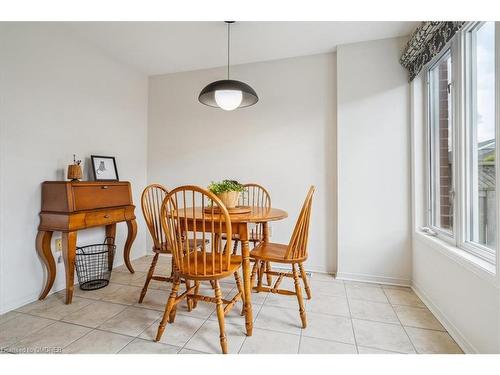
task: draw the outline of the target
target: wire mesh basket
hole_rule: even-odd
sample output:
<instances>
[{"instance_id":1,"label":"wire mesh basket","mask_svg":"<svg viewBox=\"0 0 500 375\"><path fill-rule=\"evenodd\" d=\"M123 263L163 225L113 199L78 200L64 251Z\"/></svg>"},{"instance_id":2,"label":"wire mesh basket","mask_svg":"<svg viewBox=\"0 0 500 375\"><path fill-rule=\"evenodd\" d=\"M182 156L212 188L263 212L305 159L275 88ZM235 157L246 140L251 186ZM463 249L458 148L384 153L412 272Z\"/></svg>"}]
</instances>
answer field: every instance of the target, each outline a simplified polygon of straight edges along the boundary
<instances>
[{"instance_id":1,"label":"wire mesh basket","mask_svg":"<svg viewBox=\"0 0 500 375\"><path fill-rule=\"evenodd\" d=\"M102 288L108 285L110 280L116 246L114 244L114 239L111 237L106 237L104 243L89 245L81 247L77 247L76 252L76 268L79 285L82 290L94 290Z\"/></svg>"}]
</instances>

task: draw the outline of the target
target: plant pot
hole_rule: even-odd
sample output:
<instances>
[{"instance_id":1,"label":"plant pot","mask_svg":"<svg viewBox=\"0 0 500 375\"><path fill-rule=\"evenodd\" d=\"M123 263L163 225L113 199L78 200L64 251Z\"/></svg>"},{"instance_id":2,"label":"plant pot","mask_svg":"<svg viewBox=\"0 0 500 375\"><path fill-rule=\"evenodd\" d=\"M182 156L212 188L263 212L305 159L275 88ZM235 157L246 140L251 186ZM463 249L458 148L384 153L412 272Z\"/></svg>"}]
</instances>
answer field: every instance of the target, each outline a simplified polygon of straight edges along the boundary
<instances>
[{"instance_id":1,"label":"plant pot","mask_svg":"<svg viewBox=\"0 0 500 375\"><path fill-rule=\"evenodd\" d=\"M224 192L216 195L219 197L219 198L228 209L233 208L235 208L238 203L240 192L235 191L231 191L229 192Z\"/></svg>"}]
</instances>

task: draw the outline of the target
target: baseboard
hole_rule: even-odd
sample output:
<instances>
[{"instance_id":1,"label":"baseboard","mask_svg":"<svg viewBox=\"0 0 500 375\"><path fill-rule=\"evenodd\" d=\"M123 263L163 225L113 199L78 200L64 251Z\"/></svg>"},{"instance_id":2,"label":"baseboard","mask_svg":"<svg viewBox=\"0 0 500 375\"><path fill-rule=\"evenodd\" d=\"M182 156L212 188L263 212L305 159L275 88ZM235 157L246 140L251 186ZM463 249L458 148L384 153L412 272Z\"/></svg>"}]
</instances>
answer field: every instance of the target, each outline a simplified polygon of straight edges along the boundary
<instances>
[{"instance_id":1,"label":"baseboard","mask_svg":"<svg viewBox=\"0 0 500 375\"><path fill-rule=\"evenodd\" d=\"M342 272L338 272L336 276L337 279L348 281L353 281L371 283L393 285L400 286L404 286L411 287L411 280L407 279L403 279L383 276L372 275L352 273Z\"/></svg>"},{"instance_id":2,"label":"baseboard","mask_svg":"<svg viewBox=\"0 0 500 375\"><path fill-rule=\"evenodd\" d=\"M414 282L411 287L412 289L438 320L464 352L468 354L478 354L479 352L466 338L460 331L446 316L417 285Z\"/></svg>"}]
</instances>

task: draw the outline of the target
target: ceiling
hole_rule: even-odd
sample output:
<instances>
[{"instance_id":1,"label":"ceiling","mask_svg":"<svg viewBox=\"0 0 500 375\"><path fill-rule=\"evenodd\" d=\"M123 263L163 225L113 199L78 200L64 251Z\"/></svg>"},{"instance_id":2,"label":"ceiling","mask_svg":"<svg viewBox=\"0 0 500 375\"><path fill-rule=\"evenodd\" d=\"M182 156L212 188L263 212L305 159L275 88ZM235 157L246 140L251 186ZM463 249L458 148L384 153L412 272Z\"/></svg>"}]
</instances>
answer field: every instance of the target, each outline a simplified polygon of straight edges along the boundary
<instances>
[{"instance_id":1,"label":"ceiling","mask_svg":"<svg viewBox=\"0 0 500 375\"><path fill-rule=\"evenodd\" d=\"M216 67L226 65L226 25L222 22L68 22L63 25L80 37L97 46L110 56L131 66L144 74L154 75ZM231 64L240 64L330 52L335 51L338 45L357 42L409 35L419 22L236 22L231 27Z\"/></svg>"}]
</instances>

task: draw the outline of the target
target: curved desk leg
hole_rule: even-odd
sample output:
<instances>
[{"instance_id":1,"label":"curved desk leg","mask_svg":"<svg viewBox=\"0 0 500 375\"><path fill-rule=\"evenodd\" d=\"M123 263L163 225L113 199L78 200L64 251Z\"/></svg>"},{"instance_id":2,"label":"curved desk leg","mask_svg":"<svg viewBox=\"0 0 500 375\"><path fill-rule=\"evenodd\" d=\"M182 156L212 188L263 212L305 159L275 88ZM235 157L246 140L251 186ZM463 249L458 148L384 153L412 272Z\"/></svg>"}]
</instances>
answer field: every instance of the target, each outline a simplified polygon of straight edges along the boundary
<instances>
[{"instance_id":1,"label":"curved desk leg","mask_svg":"<svg viewBox=\"0 0 500 375\"><path fill-rule=\"evenodd\" d=\"M266 262L265 264L265 268L268 286L272 287L272 275L266 272L270 272L271 270L271 264L270 262ZM266 222L262 224L263 228L263 239L265 242L269 242L269 224Z\"/></svg>"},{"instance_id":2,"label":"curved desk leg","mask_svg":"<svg viewBox=\"0 0 500 375\"><path fill-rule=\"evenodd\" d=\"M250 251L248 237L248 230L247 225L240 224L238 232L241 243L242 253L242 262L244 290L244 308L245 316L246 336L252 336L253 330L253 315L251 297L251 291L252 287L250 279L250 275L251 271L250 266Z\"/></svg>"},{"instance_id":3,"label":"curved desk leg","mask_svg":"<svg viewBox=\"0 0 500 375\"><path fill-rule=\"evenodd\" d=\"M55 279L56 273L56 267L52 252L51 251L51 240L53 232L51 231L38 231L36 239L36 248L39 255L43 262L46 269L47 275L44 288L39 297L40 300L44 299L52 288Z\"/></svg>"},{"instance_id":4,"label":"curved desk leg","mask_svg":"<svg viewBox=\"0 0 500 375\"><path fill-rule=\"evenodd\" d=\"M137 234L137 224L135 219L133 220L127 221L128 232L127 239L125 244L124 253L124 260L126 265L128 269L131 273L134 273L134 270L130 261L130 253L132 244Z\"/></svg>"},{"instance_id":5,"label":"curved desk leg","mask_svg":"<svg viewBox=\"0 0 500 375\"><path fill-rule=\"evenodd\" d=\"M76 246L77 234L76 230L71 232L62 232L63 257L65 266L66 278L66 304L71 304L72 300L74 284L74 274L75 266Z\"/></svg>"},{"instance_id":6,"label":"curved desk leg","mask_svg":"<svg viewBox=\"0 0 500 375\"><path fill-rule=\"evenodd\" d=\"M112 224L106 225L105 230L106 234L106 238L109 238L107 237L113 238L113 244L115 244L116 232L116 222ZM111 271L113 267L114 255L115 255L113 251L109 251L108 254L108 270Z\"/></svg>"}]
</instances>

